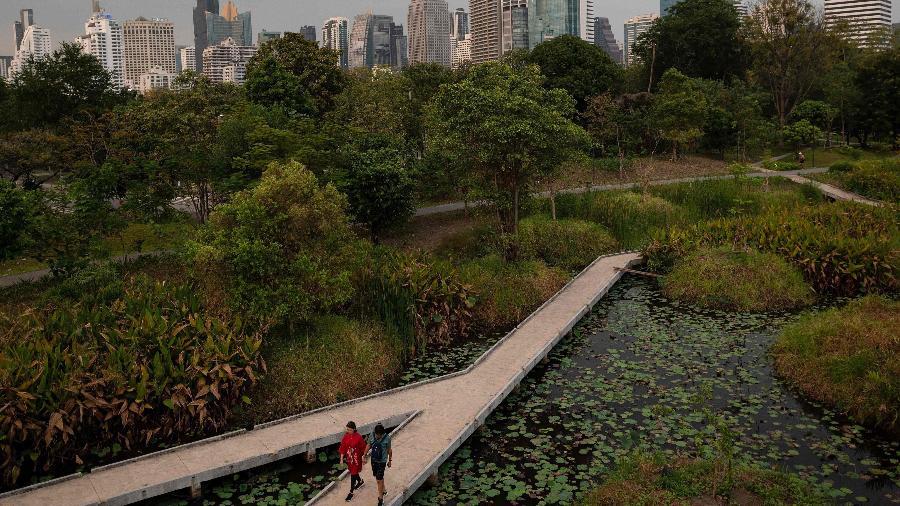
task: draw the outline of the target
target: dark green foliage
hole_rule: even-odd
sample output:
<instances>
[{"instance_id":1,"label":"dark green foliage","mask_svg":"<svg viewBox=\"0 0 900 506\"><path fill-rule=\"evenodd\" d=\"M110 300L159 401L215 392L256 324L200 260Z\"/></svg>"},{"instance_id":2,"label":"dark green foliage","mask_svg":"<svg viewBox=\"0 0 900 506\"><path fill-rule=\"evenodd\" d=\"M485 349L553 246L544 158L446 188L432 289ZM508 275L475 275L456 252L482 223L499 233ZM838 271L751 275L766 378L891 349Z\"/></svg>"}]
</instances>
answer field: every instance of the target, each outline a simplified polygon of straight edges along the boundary
<instances>
[{"instance_id":1,"label":"dark green foliage","mask_svg":"<svg viewBox=\"0 0 900 506\"><path fill-rule=\"evenodd\" d=\"M562 35L551 39L536 46L527 56L527 62L538 65L542 73L547 79L544 85L549 89L559 88L566 91L575 99L577 111L584 112L591 97L605 93L618 91L622 70L602 49L576 36Z\"/></svg>"},{"instance_id":2,"label":"dark green foliage","mask_svg":"<svg viewBox=\"0 0 900 506\"><path fill-rule=\"evenodd\" d=\"M702 246L730 246L738 248L750 248L773 253L785 259L798 268L818 292L845 295L875 292L891 292L898 289L897 274L900 269L900 261L896 212L890 209L876 208L848 203L838 203L829 205L788 210L774 209L760 215L719 220L671 229L659 234L645 251L650 268L667 273L677 260Z\"/></svg>"},{"instance_id":3,"label":"dark green foliage","mask_svg":"<svg viewBox=\"0 0 900 506\"><path fill-rule=\"evenodd\" d=\"M856 76L855 84L861 92L859 103L859 114L865 130L863 134L870 132L885 135L895 151L900 147L900 90L900 47L895 46L889 49L874 52L863 61ZM867 136L858 135L864 148L867 143Z\"/></svg>"},{"instance_id":4,"label":"dark green foliage","mask_svg":"<svg viewBox=\"0 0 900 506\"><path fill-rule=\"evenodd\" d=\"M663 76L659 86L659 92L654 98L652 112L653 123L662 138L670 143L672 151L672 159L677 160L679 151L690 146L702 137L706 126L709 104L701 88L702 83L686 76L676 69L669 69Z\"/></svg>"},{"instance_id":5,"label":"dark green foliage","mask_svg":"<svg viewBox=\"0 0 900 506\"><path fill-rule=\"evenodd\" d=\"M343 177L341 188L348 198L350 212L357 222L367 226L374 241L378 240L383 232L404 224L414 212L413 189L413 182L405 163L399 152L387 148L377 151L365 151L356 155L349 169Z\"/></svg>"},{"instance_id":6,"label":"dark green foliage","mask_svg":"<svg viewBox=\"0 0 900 506\"><path fill-rule=\"evenodd\" d=\"M647 67L655 60L652 77L654 83L660 82L660 78L667 70L675 68L690 77L715 80L743 79L749 66L749 48L741 31L741 22L733 3L727 0L681 0L671 7L666 15L660 18L647 33L640 38L635 52Z\"/></svg>"},{"instance_id":7,"label":"dark green foliage","mask_svg":"<svg viewBox=\"0 0 900 506\"><path fill-rule=\"evenodd\" d=\"M796 171L802 168L798 162L781 160L774 161L767 161L762 164L766 169L778 171Z\"/></svg>"},{"instance_id":8,"label":"dark green foliage","mask_svg":"<svg viewBox=\"0 0 900 506\"><path fill-rule=\"evenodd\" d=\"M24 249L30 222L33 218L33 207L28 192L17 188L13 183L0 179L0 260L14 257Z\"/></svg>"},{"instance_id":9,"label":"dark green foliage","mask_svg":"<svg viewBox=\"0 0 900 506\"><path fill-rule=\"evenodd\" d=\"M111 303L88 299L44 313L38 311L0 321L0 435L3 485L10 486L37 475L73 469L77 461L89 463L108 451L133 453L164 442L172 443L223 429L231 412L265 368L259 356L261 337L245 333L239 320L227 323L208 313L196 295L194 287L183 285L172 286L138 277Z\"/></svg>"},{"instance_id":10,"label":"dark green foliage","mask_svg":"<svg viewBox=\"0 0 900 506\"><path fill-rule=\"evenodd\" d=\"M604 227L592 222L572 219L552 220L542 217L531 217L523 220L520 227L518 241L520 255L524 258L532 258L541 260L548 266L561 268L567 271L572 271L584 268L598 257L618 250L617 242Z\"/></svg>"},{"instance_id":11,"label":"dark green foliage","mask_svg":"<svg viewBox=\"0 0 900 506\"><path fill-rule=\"evenodd\" d=\"M840 186L865 197L895 204L900 204L900 160L899 159L869 160L858 162L854 165L839 166L837 171L832 167L831 171L836 172Z\"/></svg>"},{"instance_id":12,"label":"dark green foliage","mask_svg":"<svg viewBox=\"0 0 900 506\"><path fill-rule=\"evenodd\" d=\"M750 251L734 251L727 249L711 249L701 248L678 261L663 282L663 289L667 296L703 307L728 310L757 312L792 309L813 303L814 295L811 288L807 285L799 271L775 254Z\"/></svg>"},{"instance_id":13,"label":"dark green foliage","mask_svg":"<svg viewBox=\"0 0 900 506\"><path fill-rule=\"evenodd\" d=\"M282 38L270 41L261 47L248 66L246 81L247 94L250 99L265 106L278 106L291 113L300 114L323 114L333 107L334 100L344 87L345 77L338 64L339 55L337 51L319 47L315 41L306 40L301 34L287 32Z\"/></svg>"}]
</instances>

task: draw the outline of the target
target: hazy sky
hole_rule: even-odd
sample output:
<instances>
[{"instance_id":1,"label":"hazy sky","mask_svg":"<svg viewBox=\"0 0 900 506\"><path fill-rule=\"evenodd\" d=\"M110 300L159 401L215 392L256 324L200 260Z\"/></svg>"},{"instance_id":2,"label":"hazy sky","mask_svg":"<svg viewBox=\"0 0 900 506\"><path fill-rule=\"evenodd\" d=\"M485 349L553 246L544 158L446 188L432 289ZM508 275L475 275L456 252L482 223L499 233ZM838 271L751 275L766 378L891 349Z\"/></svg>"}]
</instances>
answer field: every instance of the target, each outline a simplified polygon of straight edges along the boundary
<instances>
[{"instance_id":1,"label":"hazy sky","mask_svg":"<svg viewBox=\"0 0 900 506\"><path fill-rule=\"evenodd\" d=\"M291 31L309 23L321 30L323 19L334 16L346 17L352 20L353 16L370 9L379 14L393 15L396 21L405 25L408 0L234 0L240 12L251 10L254 36L263 28L274 31ZM12 55L14 51L14 38L13 23L18 17L19 9L28 7L34 10L35 22L50 29L54 44L64 41L71 41L76 35L84 33L84 22L90 14L91 0L0 0L0 55ZM176 44L193 45L192 7L197 3L193 0L101 0L102 6L121 21L138 17L165 17L175 22ZM632 16L659 11L659 0L595 0L595 15L609 17L617 38L621 43L624 20ZM468 11L468 0L448 0L450 8L464 7ZM893 0L893 17L895 22L900 16L900 0Z\"/></svg>"}]
</instances>

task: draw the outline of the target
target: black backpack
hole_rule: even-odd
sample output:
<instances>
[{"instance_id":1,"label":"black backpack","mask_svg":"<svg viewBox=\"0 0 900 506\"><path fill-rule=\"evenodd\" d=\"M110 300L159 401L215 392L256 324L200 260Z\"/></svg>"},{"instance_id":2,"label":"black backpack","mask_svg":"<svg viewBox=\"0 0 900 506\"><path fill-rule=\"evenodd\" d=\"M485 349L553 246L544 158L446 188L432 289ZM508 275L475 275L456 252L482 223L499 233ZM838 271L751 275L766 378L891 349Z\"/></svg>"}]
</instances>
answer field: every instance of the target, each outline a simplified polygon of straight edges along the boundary
<instances>
[{"instance_id":1,"label":"black backpack","mask_svg":"<svg viewBox=\"0 0 900 506\"><path fill-rule=\"evenodd\" d=\"M384 460L384 447L383 445L384 437L383 435L381 440L380 440L373 436L373 441L371 445L371 457L373 461L379 462Z\"/></svg>"}]
</instances>

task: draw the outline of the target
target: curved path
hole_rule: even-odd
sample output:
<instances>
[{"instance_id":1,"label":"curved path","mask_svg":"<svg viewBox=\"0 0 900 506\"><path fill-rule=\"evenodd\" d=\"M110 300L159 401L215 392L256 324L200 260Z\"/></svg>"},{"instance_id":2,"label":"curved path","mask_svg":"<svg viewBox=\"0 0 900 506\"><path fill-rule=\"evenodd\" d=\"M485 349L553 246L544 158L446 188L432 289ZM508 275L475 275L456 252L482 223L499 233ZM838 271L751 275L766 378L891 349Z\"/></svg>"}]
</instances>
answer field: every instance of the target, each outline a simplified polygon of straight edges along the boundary
<instances>
[{"instance_id":1,"label":"curved path","mask_svg":"<svg viewBox=\"0 0 900 506\"><path fill-rule=\"evenodd\" d=\"M0 497L0 505L42 506L57 505L121 505L185 488L197 489L203 482L336 443L341 437L346 420L355 420L366 433L378 422L391 426L405 425L393 434L394 464L386 476L388 495L385 504L400 505L472 434L519 383L577 323L623 274L623 270L641 261L638 253L624 253L599 258L467 369L444 377L400 388L231 434L94 470L88 473ZM312 501L319 505L343 504L348 485L342 482L330 486ZM370 483L359 492L356 501L366 504L376 504L376 488L368 467L365 472Z\"/></svg>"}]
</instances>

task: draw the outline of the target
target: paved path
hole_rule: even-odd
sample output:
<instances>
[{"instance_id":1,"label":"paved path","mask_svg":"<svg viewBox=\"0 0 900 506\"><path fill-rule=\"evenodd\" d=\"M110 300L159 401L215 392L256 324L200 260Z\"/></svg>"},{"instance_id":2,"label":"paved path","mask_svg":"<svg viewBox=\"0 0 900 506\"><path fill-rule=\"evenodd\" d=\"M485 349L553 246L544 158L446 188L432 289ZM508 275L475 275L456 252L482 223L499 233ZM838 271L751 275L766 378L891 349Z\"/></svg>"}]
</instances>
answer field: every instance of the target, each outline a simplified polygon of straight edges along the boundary
<instances>
[{"instance_id":1,"label":"paved path","mask_svg":"<svg viewBox=\"0 0 900 506\"><path fill-rule=\"evenodd\" d=\"M454 202L420 208L416 211L415 216L427 216L463 210L467 207L475 207L486 205L486 200L467 203L461 202ZM606 185L595 185L584 187L559 190L556 194L581 194L591 192L596 192L631 189L641 187L642 183L638 182ZM794 171L785 171L781 172L771 171L757 167L760 171L747 174L746 177L770 177L777 175L789 178L800 175L822 173L827 172L828 168L813 168ZM648 183L652 186L659 186L700 181L732 179L734 175L719 175L715 176L704 176L674 179L656 180ZM534 195L543 198L550 198L551 192L539 192Z\"/></svg>"},{"instance_id":2,"label":"paved path","mask_svg":"<svg viewBox=\"0 0 900 506\"><path fill-rule=\"evenodd\" d=\"M32 271L4 276L0 277L0 288L10 287L22 283L30 283L39 281L51 275L50 269L42 269L40 270ZM157 250L159 251L138 252L121 255L111 258L110 261L118 263L122 263L132 261L147 256L156 256L173 252L173 250Z\"/></svg>"},{"instance_id":3,"label":"paved path","mask_svg":"<svg viewBox=\"0 0 900 506\"><path fill-rule=\"evenodd\" d=\"M855 193L847 191L831 185L806 178L802 174L817 173L815 172L803 172L801 175L801 171L786 172L775 171L767 169L761 169L769 176L780 175L798 184L810 184L819 189L822 193L831 198L837 200L850 201L872 206L883 206L881 202L865 198ZM824 173L828 169L824 169L819 171Z\"/></svg>"},{"instance_id":4,"label":"paved path","mask_svg":"<svg viewBox=\"0 0 900 506\"><path fill-rule=\"evenodd\" d=\"M393 435L394 465L387 473L388 505L401 505L474 431L534 367L541 361L622 275L622 270L641 261L638 253L624 253L599 258L466 370L434 380L396 389L221 437L95 470L88 474L0 498L0 506L95 505L120 505L194 486L203 482L336 443L347 420L355 420L365 433L379 422L395 427L408 419L408 424ZM343 504L348 485L343 482L328 489L315 502L322 505ZM363 504L376 504L376 486L367 467L367 486L360 490L357 501Z\"/></svg>"}]
</instances>

